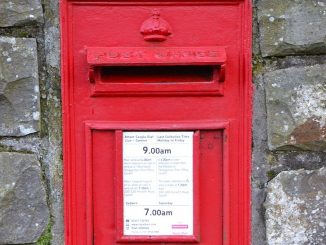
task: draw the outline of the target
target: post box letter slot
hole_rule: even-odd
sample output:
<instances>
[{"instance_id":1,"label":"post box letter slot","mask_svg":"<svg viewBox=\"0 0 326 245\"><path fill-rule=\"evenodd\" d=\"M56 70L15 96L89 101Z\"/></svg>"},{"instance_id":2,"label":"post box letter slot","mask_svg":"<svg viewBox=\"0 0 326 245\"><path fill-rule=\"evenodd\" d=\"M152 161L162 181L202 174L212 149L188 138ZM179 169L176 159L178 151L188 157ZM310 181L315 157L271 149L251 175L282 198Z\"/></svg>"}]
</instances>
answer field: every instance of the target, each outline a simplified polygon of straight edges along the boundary
<instances>
[{"instance_id":1,"label":"post box letter slot","mask_svg":"<svg viewBox=\"0 0 326 245\"><path fill-rule=\"evenodd\" d=\"M223 83L225 79L226 55L224 47L207 47L161 48L151 48L147 47L137 48L132 47L124 48L93 47L87 49L87 61L89 65L89 80L93 85L93 96L121 94L144 94L148 93L153 94L209 94L223 95Z\"/></svg>"}]
</instances>

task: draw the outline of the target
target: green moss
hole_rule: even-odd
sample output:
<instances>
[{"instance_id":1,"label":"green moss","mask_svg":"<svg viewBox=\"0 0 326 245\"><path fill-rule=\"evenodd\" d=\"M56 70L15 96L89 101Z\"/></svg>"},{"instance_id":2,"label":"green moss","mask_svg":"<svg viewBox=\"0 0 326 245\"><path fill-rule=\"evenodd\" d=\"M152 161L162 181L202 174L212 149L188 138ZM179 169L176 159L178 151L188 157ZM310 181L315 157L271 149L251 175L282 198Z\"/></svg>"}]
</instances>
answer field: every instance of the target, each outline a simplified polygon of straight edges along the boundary
<instances>
[{"instance_id":1,"label":"green moss","mask_svg":"<svg viewBox=\"0 0 326 245\"><path fill-rule=\"evenodd\" d=\"M61 78L58 70L49 66L48 65L46 73L47 81L51 87L46 86L44 80L42 85L40 86L41 90L41 97L40 101L41 109L41 114L42 112L41 118L40 137L43 137L49 134L56 139L61 140L61 129L62 125L61 116Z\"/></svg>"},{"instance_id":2,"label":"green moss","mask_svg":"<svg viewBox=\"0 0 326 245\"><path fill-rule=\"evenodd\" d=\"M34 23L30 23L32 24L27 24L22 26L18 26L3 28L0 29L0 35L5 36L10 36L18 38L32 38L37 36L37 33L41 31L41 26Z\"/></svg>"},{"instance_id":3,"label":"green moss","mask_svg":"<svg viewBox=\"0 0 326 245\"><path fill-rule=\"evenodd\" d=\"M48 132L47 127L47 109L47 103L46 99L43 99L41 95L40 102L41 113L40 122L40 128L39 133L41 138L45 137L46 136ZM42 92L41 93L42 95Z\"/></svg>"},{"instance_id":4,"label":"green moss","mask_svg":"<svg viewBox=\"0 0 326 245\"><path fill-rule=\"evenodd\" d=\"M252 64L253 62L252 67L253 76L255 76L262 72L264 68L264 61L262 57L263 56L258 55L254 55L253 57Z\"/></svg>"},{"instance_id":5,"label":"green moss","mask_svg":"<svg viewBox=\"0 0 326 245\"><path fill-rule=\"evenodd\" d=\"M266 159L268 164L273 165L277 162L276 156L275 156L272 154L268 154Z\"/></svg>"},{"instance_id":6,"label":"green moss","mask_svg":"<svg viewBox=\"0 0 326 245\"><path fill-rule=\"evenodd\" d=\"M275 171L271 170L267 172L267 176L269 180L270 180L276 177L277 173Z\"/></svg>"},{"instance_id":7,"label":"green moss","mask_svg":"<svg viewBox=\"0 0 326 245\"><path fill-rule=\"evenodd\" d=\"M29 37L30 33L26 30L22 29L19 29L15 31L14 30L13 35L15 35L17 37Z\"/></svg>"},{"instance_id":8,"label":"green moss","mask_svg":"<svg viewBox=\"0 0 326 245\"><path fill-rule=\"evenodd\" d=\"M6 152L11 151L11 147L5 145L1 145L0 143L0 152Z\"/></svg>"},{"instance_id":9,"label":"green moss","mask_svg":"<svg viewBox=\"0 0 326 245\"><path fill-rule=\"evenodd\" d=\"M17 150L13 148L15 147L0 144L0 152L12 152L26 154L34 154L34 152L27 150Z\"/></svg>"},{"instance_id":10,"label":"green moss","mask_svg":"<svg viewBox=\"0 0 326 245\"><path fill-rule=\"evenodd\" d=\"M52 236L51 229L52 225L52 221L50 221L46 228L44 232L37 242L36 245L51 245Z\"/></svg>"}]
</instances>

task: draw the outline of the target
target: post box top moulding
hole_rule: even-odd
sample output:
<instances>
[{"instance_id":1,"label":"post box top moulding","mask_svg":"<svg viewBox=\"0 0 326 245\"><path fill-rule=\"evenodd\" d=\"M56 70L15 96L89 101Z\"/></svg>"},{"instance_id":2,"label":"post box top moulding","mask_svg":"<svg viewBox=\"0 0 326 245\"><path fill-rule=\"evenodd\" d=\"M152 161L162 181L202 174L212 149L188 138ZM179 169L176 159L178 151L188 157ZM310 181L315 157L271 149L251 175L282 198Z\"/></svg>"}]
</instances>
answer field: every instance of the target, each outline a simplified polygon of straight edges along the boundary
<instances>
[{"instance_id":1,"label":"post box top moulding","mask_svg":"<svg viewBox=\"0 0 326 245\"><path fill-rule=\"evenodd\" d=\"M179 4L183 2L186 3L192 3L190 2L199 3L199 2L206 3L210 3L219 2L223 3L234 2L247 2L251 3L253 1L251 0L140 0L114 0L60 0L60 2L87 2L92 3L90 2L96 3L94 2L115 3L129 3L142 4L161 3L165 4L164 3L170 4L171 3L177 3Z\"/></svg>"},{"instance_id":2,"label":"post box top moulding","mask_svg":"<svg viewBox=\"0 0 326 245\"><path fill-rule=\"evenodd\" d=\"M62 102L63 116L64 202L65 245L76 245L163 244L249 245L251 236L250 186L252 94L251 70L252 0L60 0ZM190 139L183 149L179 141L157 141L169 135L186 135ZM132 175L137 185L124 178L124 173ZM134 136L140 140L128 142L126 136ZM179 175L186 170L190 177L184 180L180 178L188 175ZM138 159L142 159L142 165L137 164ZM148 200L156 202L141 203Z\"/></svg>"}]
</instances>

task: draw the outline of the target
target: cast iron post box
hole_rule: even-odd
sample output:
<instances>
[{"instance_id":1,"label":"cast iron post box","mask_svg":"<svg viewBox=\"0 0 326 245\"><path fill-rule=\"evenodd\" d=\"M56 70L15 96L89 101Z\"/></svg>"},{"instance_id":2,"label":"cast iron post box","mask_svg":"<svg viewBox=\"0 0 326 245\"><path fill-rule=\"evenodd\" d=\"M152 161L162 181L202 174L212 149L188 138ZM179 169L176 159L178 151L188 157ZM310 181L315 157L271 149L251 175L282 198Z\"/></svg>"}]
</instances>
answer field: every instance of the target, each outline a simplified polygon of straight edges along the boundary
<instances>
[{"instance_id":1,"label":"cast iron post box","mask_svg":"<svg viewBox=\"0 0 326 245\"><path fill-rule=\"evenodd\" d=\"M61 0L61 7L64 140L65 241L67 245L160 244L195 244L208 245L231 244L250 244L250 191L251 101L250 69L251 37L251 5L249 0L181 1L103 1Z\"/></svg>"}]
</instances>

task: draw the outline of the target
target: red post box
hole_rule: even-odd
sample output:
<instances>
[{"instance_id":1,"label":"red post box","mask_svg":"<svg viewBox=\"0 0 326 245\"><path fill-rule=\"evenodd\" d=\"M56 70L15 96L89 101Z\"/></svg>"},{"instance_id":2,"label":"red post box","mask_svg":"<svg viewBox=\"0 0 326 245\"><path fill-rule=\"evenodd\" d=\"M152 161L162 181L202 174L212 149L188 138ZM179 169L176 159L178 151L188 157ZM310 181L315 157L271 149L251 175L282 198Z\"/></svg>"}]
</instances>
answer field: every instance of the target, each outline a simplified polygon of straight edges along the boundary
<instances>
[{"instance_id":1,"label":"red post box","mask_svg":"<svg viewBox=\"0 0 326 245\"><path fill-rule=\"evenodd\" d=\"M209 1L103 1L61 0L63 100L64 128L65 242L70 245L157 244L199 244L204 245L235 244L250 244L250 171L251 115L250 55L251 51L251 6L249 0Z\"/></svg>"}]
</instances>

